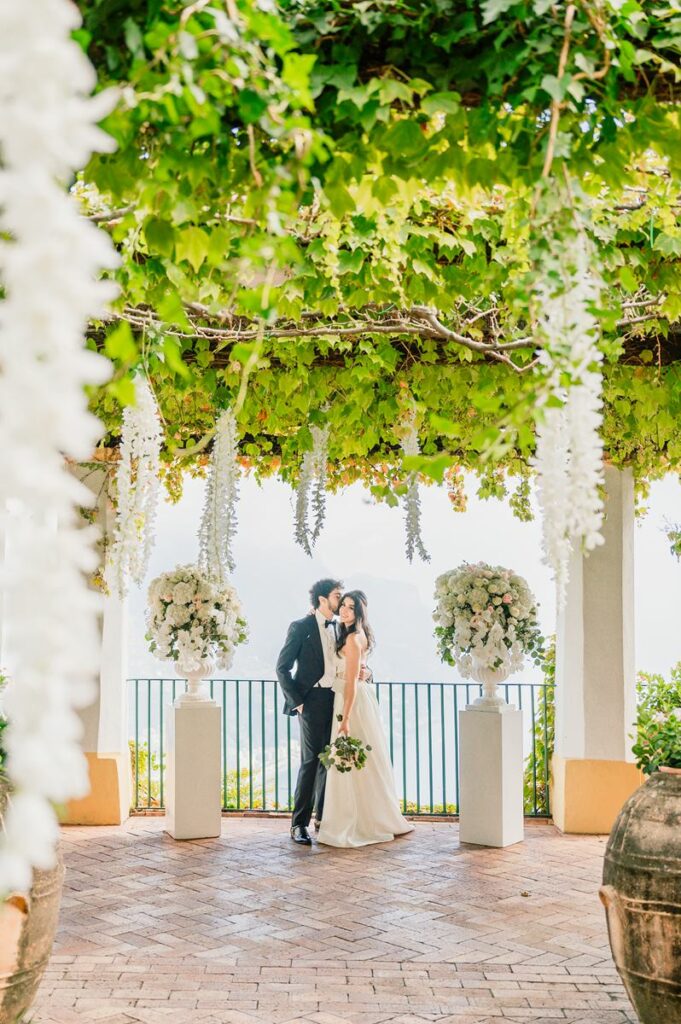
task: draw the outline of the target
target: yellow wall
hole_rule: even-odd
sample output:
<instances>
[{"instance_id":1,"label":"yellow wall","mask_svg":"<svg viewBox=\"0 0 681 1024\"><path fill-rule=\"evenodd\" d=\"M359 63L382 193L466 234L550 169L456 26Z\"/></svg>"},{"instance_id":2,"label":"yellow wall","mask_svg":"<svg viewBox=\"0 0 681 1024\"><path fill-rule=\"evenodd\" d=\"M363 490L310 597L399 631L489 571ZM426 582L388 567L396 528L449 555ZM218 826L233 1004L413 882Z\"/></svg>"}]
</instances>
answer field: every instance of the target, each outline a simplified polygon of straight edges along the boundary
<instances>
[{"instance_id":1,"label":"yellow wall","mask_svg":"<svg viewBox=\"0 0 681 1024\"><path fill-rule=\"evenodd\" d=\"M100 754L88 752L87 756L91 787L88 796L78 800L71 801L67 806L61 818L63 824L100 825L111 825L120 824L129 817L130 799L130 765L129 754Z\"/></svg>"},{"instance_id":2,"label":"yellow wall","mask_svg":"<svg viewBox=\"0 0 681 1024\"><path fill-rule=\"evenodd\" d=\"M624 803L644 780L643 773L633 764L621 761L565 758L554 756L552 766L552 789L551 794L553 818L556 825L564 833L605 834L609 833Z\"/></svg>"}]
</instances>

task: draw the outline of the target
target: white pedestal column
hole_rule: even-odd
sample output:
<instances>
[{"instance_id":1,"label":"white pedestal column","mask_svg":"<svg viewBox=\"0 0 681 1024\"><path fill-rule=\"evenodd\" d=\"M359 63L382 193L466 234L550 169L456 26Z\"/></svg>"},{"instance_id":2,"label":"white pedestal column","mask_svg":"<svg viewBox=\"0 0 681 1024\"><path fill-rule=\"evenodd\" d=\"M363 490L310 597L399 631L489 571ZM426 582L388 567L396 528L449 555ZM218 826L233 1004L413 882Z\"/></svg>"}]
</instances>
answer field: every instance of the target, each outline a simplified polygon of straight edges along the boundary
<instances>
[{"instance_id":1,"label":"white pedestal column","mask_svg":"<svg viewBox=\"0 0 681 1024\"><path fill-rule=\"evenodd\" d=\"M459 712L460 842L496 847L505 847L522 841L524 837L523 798L523 749L522 712L506 704L500 708L489 710L471 706Z\"/></svg>"},{"instance_id":2,"label":"white pedestal column","mask_svg":"<svg viewBox=\"0 0 681 1024\"><path fill-rule=\"evenodd\" d=\"M640 781L631 750L635 709L634 610L634 485L631 471L605 466L606 497L603 530L604 543L585 558L579 552L572 555L566 605L558 619L556 643L556 719L552 801L555 822L562 831L596 833L609 831L621 806Z\"/></svg>"},{"instance_id":3,"label":"white pedestal column","mask_svg":"<svg viewBox=\"0 0 681 1024\"><path fill-rule=\"evenodd\" d=\"M221 753L221 711L214 701L198 701L184 706L166 706L166 717L168 724L168 754L166 774L166 798L167 832L176 840L214 838L220 835L221 821L220 757Z\"/></svg>"}]
</instances>

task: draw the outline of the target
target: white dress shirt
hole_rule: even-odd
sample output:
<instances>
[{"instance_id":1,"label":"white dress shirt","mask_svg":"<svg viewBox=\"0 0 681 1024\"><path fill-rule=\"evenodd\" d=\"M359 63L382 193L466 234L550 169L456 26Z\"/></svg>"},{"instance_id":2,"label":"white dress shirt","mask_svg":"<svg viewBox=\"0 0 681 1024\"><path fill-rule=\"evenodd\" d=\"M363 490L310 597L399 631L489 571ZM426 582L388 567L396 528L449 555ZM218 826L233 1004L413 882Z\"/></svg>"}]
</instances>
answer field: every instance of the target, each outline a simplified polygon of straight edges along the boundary
<instances>
[{"instance_id":1,"label":"white dress shirt","mask_svg":"<svg viewBox=\"0 0 681 1024\"><path fill-rule=\"evenodd\" d=\"M332 619L333 625L326 627L327 620L317 608L315 614L320 634L324 659L324 675L315 685L326 688L330 688L333 684L335 676L335 659L336 633L335 620Z\"/></svg>"}]
</instances>

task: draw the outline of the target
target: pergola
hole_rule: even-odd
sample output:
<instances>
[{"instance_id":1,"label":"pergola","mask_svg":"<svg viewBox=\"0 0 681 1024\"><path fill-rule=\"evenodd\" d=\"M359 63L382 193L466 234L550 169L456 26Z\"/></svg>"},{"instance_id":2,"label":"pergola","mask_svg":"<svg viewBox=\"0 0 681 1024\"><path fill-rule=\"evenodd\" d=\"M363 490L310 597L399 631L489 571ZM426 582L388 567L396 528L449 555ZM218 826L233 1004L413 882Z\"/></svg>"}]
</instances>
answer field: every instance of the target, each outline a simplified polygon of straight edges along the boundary
<instances>
[{"instance_id":1,"label":"pergola","mask_svg":"<svg viewBox=\"0 0 681 1024\"><path fill-rule=\"evenodd\" d=\"M328 487L363 479L378 500L399 501L418 475L452 482L461 467L477 471L487 492L503 495L511 478L520 477L516 503L522 515L527 477L552 456L537 449L537 431L572 393L595 386L596 425L588 442L605 463L591 481L591 498L606 485L601 547L574 532L566 596L557 627L557 724L553 781L555 820L563 831L607 832L622 801L639 782L628 741L634 710L633 593L634 491L652 477L678 469L680 275L678 67L671 6L648 11L603 3L477 2L414 4L284 2L277 14L248 3L222 8L207 2L143 11L134 4L83 3L82 41L104 85L122 86L121 100L104 125L118 143L115 153L94 156L74 186L90 219L109 233L120 255L118 301L89 330L89 344L113 360L115 376L91 398L108 431L81 475L99 495L99 523L112 531L108 483L116 467L122 409L133 400L135 373L149 380L164 422L163 471L170 493L178 493L183 471L200 472L207 462L219 413L229 408L237 418L241 464L261 475L276 472L296 486L317 431L327 431ZM123 725L124 604L110 595L104 605L99 698L83 715L93 791L69 810L71 821L116 822L127 814L127 739ZM418 445L405 454L409 432Z\"/></svg>"}]
</instances>

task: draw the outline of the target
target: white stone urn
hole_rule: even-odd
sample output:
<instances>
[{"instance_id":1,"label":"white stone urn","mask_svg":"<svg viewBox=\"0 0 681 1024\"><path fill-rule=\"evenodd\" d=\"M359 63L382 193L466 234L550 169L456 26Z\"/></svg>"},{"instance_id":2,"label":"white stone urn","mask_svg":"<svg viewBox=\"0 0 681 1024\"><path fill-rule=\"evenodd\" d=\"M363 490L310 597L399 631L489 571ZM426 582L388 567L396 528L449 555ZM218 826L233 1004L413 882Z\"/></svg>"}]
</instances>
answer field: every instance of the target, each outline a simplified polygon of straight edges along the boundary
<instances>
[{"instance_id":1,"label":"white stone urn","mask_svg":"<svg viewBox=\"0 0 681 1024\"><path fill-rule=\"evenodd\" d=\"M180 663L176 663L176 670L179 677L187 679L188 684L187 691L177 696L174 702L174 707L183 707L204 704L215 705L215 701L211 699L204 684L204 680L212 675L215 665L212 658L204 658L197 669L186 670Z\"/></svg>"},{"instance_id":2,"label":"white stone urn","mask_svg":"<svg viewBox=\"0 0 681 1024\"><path fill-rule=\"evenodd\" d=\"M475 700L470 707L476 707L482 710L508 708L508 703L499 690L499 685L507 679L509 674L508 670L504 668L492 669L474 659L471 673L471 677L482 685L483 694Z\"/></svg>"}]
</instances>

